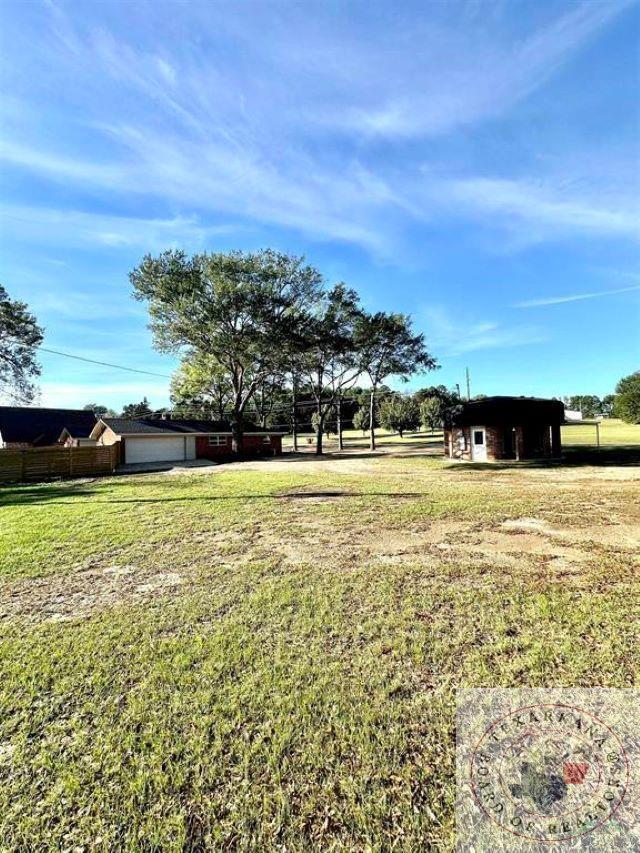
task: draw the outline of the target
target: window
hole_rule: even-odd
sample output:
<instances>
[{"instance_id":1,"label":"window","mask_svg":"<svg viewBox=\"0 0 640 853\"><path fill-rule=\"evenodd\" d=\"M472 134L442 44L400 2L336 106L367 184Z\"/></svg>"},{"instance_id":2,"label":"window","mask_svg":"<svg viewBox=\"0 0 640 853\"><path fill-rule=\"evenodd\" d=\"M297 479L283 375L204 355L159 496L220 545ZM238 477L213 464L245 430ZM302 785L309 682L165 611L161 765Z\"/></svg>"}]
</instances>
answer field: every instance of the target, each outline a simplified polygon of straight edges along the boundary
<instances>
[{"instance_id":1,"label":"window","mask_svg":"<svg viewBox=\"0 0 640 853\"><path fill-rule=\"evenodd\" d=\"M484 430L474 430L473 437L474 445L484 445Z\"/></svg>"},{"instance_id":2,"label":"window","mask_svg":"<svg viewBox=\"0 0 640 853\"><path fill-rule=\"evenodd\" d=\"M208 437L208 442L209 446L227 446L227 436L221 435L212 435Z\"/></svg>"}]
</instances>

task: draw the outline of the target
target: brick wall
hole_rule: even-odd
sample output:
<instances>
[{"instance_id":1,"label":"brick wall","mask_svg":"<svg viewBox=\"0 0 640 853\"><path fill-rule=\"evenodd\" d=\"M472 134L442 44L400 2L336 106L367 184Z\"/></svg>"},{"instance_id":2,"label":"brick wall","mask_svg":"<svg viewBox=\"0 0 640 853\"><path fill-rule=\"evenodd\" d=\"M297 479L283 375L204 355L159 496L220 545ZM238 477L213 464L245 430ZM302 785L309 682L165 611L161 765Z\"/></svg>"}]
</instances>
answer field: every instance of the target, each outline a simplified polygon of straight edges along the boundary
<instances>
[{"instance_id":1,"label":"brick wall","mask_svg":"<svg viewBox=\"0 0 640 853\"><path fill-rule=\"evenodd\" d=\"M261 435L249 435L245 434L243 438L244 450L245 455L260 455L273 456L282 454L282 437L278 435L265 436ZM233 456L232 446L232 436L219 436L217 441L222 443L210 444L208 436L196 436L196 457L214 460Z\"/></svg>"},{"instance_id":2,"label":"brick wall","mask_svg":"<svg viewBox=\"0 0 640 853\"><path fill-rule=\"evenodd\" d=\"M454 427L450 430L445 430L444 434L445 454L451 458L455 459L471 461L470 428L466 427Z\"/></svg>"},{"instance_id":3,"label":"brick wall","mask_svg":"<svg viewBox=\"0 0 640 853\"><path fill-rule=\"evenodd\" d=\"M486 427L485 431L486 453L488 461L497 460L504 458L504 430L500 427Z\"/></svg>"},{"instance_id":4,"label":"brick wall","mask_svg":"<svg viewBox=\"0 0 640 853\"><path fill-rule=\"evenodd\" d=\"M224 444L209 444L209 436L196 436L196 458L209 459L214 460L230 456L232 451L231 440L231 436L224 436L216 437L216 441L224 441Z\"/></svg>"},{"instance_id":5,"label":"brick wall","mask_svg":"<svg viewBox=\"0 0 640 853\"><path fill-rule=\"evenodd\" d=\"M561 455L560 428L555 426L532 424L525 427L519 425L514 427L510 425L485 427L486 457L488 462L506 459L518 459L547 458ZM444 434L445 455L455 459L470 461L472 457L471 450L471 427L453 427L452 430L446 430ZM513 445L511 453L505 440L513 429Z\"/></svg>"}]
</instances>

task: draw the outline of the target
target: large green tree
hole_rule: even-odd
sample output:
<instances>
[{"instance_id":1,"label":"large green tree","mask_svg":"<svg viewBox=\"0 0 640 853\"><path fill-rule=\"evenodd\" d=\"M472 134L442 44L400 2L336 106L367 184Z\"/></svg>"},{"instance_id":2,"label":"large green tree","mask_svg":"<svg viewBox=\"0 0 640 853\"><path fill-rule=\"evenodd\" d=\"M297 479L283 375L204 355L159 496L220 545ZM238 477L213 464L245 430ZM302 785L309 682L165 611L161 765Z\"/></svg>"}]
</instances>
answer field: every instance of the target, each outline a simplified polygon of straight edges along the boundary
<instances>
[{"instance_id":1,"label":"large green tree","mask_svg":"<svg viewBox=\"0 0 640 853\"><path fill-rule=\"evenodd\" d=\"M323 437L325 420L336 407L343 392L354 385L360 372L354 336L355 324L361 312L356 292L340 282L316 301L314 316L310 318L305 331L305 351L300 363L315 403L314 427L316 435L316 454L321 455L323 451Z\"/></svg>"},{"instance_id":2,"label":"large green tree","mask_svg":"<svg viewBox=\"0 0 640 853\"><path fill-rule=\"evenodd\" d=\"M575 395L565 398L564 401L567 408L581 412L584 418L592 418L598 415L602 414L603 406L602 400L597 395L584 394L586 395Z\"/></svg>"},{"instance_id":3,"label":"large green tree","mask_svg":"<svg viewBox=\"0 0 640 853\"><path fill-rule=\"evenodd\" d=\"M369 402L370 410L369 426L370 434L370 449L375 451L375 417L376 397L379 386L387 377L396 376L405 381L413 374L435 368L437 364L426 348L423 334L413 332L411 319L404 314L378 312L374 314L362 312L357 321L354 332L361 370L368 376L371 385Z\"/></svg>"},{"instance_id":4,"label":"large green tree","mask_svg":"<svg viewBox=\"0 0 640 853\"><path fill-rule=\"evenodd\" d=\"M12 402L26 404L32 401L37 390L33 380L40 374L40 368L36 359L36 352L43 339L43 330L38 324L34 315L30 313L26 304L10 298L4 287L0 284L0 394Z\"/></svg>"},{"instance_id":5,"label":"large green tree","mask_svg":"<svg viewBox=\"0 0 640 853\"><path fill-rule=\"evenodd\" d=\"M148 400L145 395L142 401L125 404L122 410L122 417L131 419L145 417L153 413Z\"/></svg>"},{"instance_id":6,"label":"large green tree","mask_svg":"<svg viewBox=\"0 0 640 853\"><path fill-rule=\"evenodd\" d=\"M288 401L289 395L285 391L285 378L283 374L275 374L264 378L257 387L252 400L252 414L257 424L263 428L278 422L277 415L285 401Z\"/></svg>"},{"instance_id":7,"label":"large green tree","mask_svg":"<svg viewBox=\"0 0 640 853\"><path fill-rule=\"evenodd\" d=\"M417 429L420 419L420 412L414 397L398 394L383 398L379 407L380 424L386 429L392 432L397 432L403 439L404 432Z\"/></svg>"},{"instance_id":8,"label":"large green tree","mask_svg":"<svg viewBox=\"0 0 640 853\"><path fill-rule=\"evenodd\" d=\"M613 409L615 401L615 394L606 394L602 399L601 411L602 415L606 418L612 417Z\"/></svg>"},{"instance_id":9,"label":"large green tree","mask_svg":"<svg viewBox=\"0 0 640 853\"><path fill-rule=\"evenodd\" d=\"M640 424L640 371L636 371L620 380L617 385L613 411L614 416L621 419L626 422L636 424Z\"/></svg>"},{"instance_id":10,"label":"large green tree","mask_svg":"<svg viewBox=\"0 0 640 853\"><path fill-rule=\"evenodd\" d=\"M224 421L232 402L233 387L227 370L212 355L190 349L185 355L179 367L172 377L170 395L172 405L183 415L211 417Z\"/></svg>"},{"instance_id":11,"label":"large green tree","mask_svg":"<svg viewBox=\"0 0 640 853\"><path fill-rule=\"evenodd\" d=\"M424 428L433 430L442 426L445 419L446 414L450 407L459 401L458 395L454 392L450 391L443 385L439 385L423 388L414 393L414 398L419 405L421 416L421 423Z\"/></svg>"},{"instance_id":12,"label":"large green tree","mask_svg":"<svg viewBox=\"0 0 640 853\"><path fill-rule=\"evenodd\" d=\"M115 411L104 405L95 403L89 403L82 407L86 411L92 411L97 418L108 417L115 417Z\"/></svg>"},{"instance_id":13,"label":"large green tree","mask_svg":"<svg viewBox=\"0 0 640 853\"><path fill-rule=\"evenodd\" d=\"M436 396L424 398L419 405L421 427L424 429L430 429L432 433L437 429L442 428L444 413L444 409L440 400Z\"/></svg>"},{"instance_id":14,"label":"large green tree","mask_svg":"<svg viewBox=\"0 0 640 853\"><path fill-rule=\"evenodd\" d=\"M241 453L243 442L243 423L247 407L262 382L286 369L293 349L300 346L300 338L306 316L321 287L322 279L317 270L305 264L303 259L268 250L256 252L205 253L189 257L182 251L167 251L154 258L148 254L130 276L136 298L147 302L156 346L160 351L179 352L186 350L211 357L224 368L231 385L231 410L234 450Z\"/></svg>"}]
</instances>

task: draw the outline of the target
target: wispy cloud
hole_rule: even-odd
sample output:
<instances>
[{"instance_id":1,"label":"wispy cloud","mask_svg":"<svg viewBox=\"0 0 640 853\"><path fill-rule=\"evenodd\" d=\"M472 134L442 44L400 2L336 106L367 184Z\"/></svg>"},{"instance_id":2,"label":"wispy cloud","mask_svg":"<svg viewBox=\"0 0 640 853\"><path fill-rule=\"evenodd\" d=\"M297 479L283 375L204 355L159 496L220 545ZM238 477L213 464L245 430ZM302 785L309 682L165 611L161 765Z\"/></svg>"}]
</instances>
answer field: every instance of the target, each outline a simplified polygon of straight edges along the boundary
<instances>
[{"instance_id":1,"label":"wispy cloud","mask_svg":"<svg viewBox=\"0 0 640 853\"><path fill-rule=\"evenodd\" d=\"M424 310L423 314L427 340L437 353L442 356L455 356L479 350L508 348L539 343L547 339L543 330L534 326L517 324L501 324L493 321L453 319L449 311L442 307L432 307Z\"/></svg>"},{"instance_id":2,"label":"wispy cloud","mask_svg":"<svg viewBox=\"0 0 640 853\"><path fill-rule=\"evenodd\" d=\"M484 28L460 29L456 32L440 28L424 33L418 28L424 44L437 45L429 50L412 50L387 57L384 45L380 45L380 66L386 70L376 92L375 103L367 107L353 107L344 114L333 113L344 127L362 133L383 136L410 136L439 135L457 128L501 115L541 86L550 78L605 25L634 0L604 3L585 2L573 4L568 12L552 21L521 41L514 43L507 39L489 38ZM400 78L414 80L418 85L408 91L406 86L399 85Z\"/></svg>"},{"instance_id":3,"label":"wispy cloud","mask_svg":"<svg viewBox=\"0 0 640 853\"><path fill-rule=\"evenodd\" d=\"M537 299L527 300L516 303L513 307L522 308L527 308L553 305L591 299L640 290L640 285L633 286L604 291L588 292L583 293Z\"/></svg>"},{"instance_id":4,"label":"wispy cloud","mask_svg":"<svg viewBox=\"0 0 640 853\"><path fill-rule=\"evenodd\" d=\"M480 217L483 227L500 228L510 233L520 246L546 240L557 240L569 234L589 234L640 239L640 206L634 193L618 194L611 206L595 197L595 188L584 190L578 195L576 188L568 189L550 183L475 177L441 182L438 186L443 203L468 216Z\"/></svg>"},{"instance_id":5,"label":"wispy cloud","mask_svg":"<svg viewBox=\"0 0 640 853\"><path fill-rule=\"evenodd\" d=\"M15 205L1 205L0 210L3 238L15 240L29 241L39 245L63 246L76 248L101 247L105 249L127 247L143 248L152 251L173 246L197 249L206 246L215 235L226 234L239 227L226 225L218 226L204 225L195 217L175 217L171 219L151 219L90 213L79 211Z\"/></svg>"},{"instance_id":6,"label":"wispy cloud","mask_svg":"<svg viewBox=\"0 0 640 853\"><path fill-rule=\"evenodd\" d=\"M401 234L426 216L474 219L492 212L495 229L509 230L516 245L574 232L638 238L630 206L589 201L586 193L569 201L554 187L540 189L527 177L515 180L482 176L477 166L467 174L447 177L446 163L430 163L429 191L416 192L424 155L376 156L375 141L442 137L504 115L539 88L629 4L630 0L613 0L607 3L581 2L555 18L546 10L523 37L516 37L499 3L483 10L482 25L459 26L451 9L432 5L429 16L397 15L391 8L357 19L340 9L326 15L321 8L252 5L250 22L231 7L216 7L215 32L208 12L194 3L178 23L171 42L158 36L160 6L121 32L94 6L92 15L70 17L60 6L51 6L51 18L28 48L38 55L47 109L56 110L50 99L49 77L62 93L60 101L77 116L73 149L66 131L45 144L18 115L8 122L0 157L15 168L30 171L82 194L99 189L103 199L144 198L188 213L167 222L127 229L105 227L94 232L80 220L80 231L106 247L128 245L148 230L158 236L190 229L197 239L210 237L200 218L215 215L293 229L313 238L354 243L387 258L397 257ZM470 7L460 4L462 20Z\"/></svg>"}]
</instances>

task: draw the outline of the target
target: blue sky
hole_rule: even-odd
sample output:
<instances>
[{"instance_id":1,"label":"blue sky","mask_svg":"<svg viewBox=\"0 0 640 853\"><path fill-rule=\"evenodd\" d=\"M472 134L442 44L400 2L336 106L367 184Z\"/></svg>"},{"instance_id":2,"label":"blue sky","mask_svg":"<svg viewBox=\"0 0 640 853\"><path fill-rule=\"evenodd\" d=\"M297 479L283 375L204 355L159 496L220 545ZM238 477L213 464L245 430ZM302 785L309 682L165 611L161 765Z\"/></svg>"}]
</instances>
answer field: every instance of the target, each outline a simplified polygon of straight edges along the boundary
<instances>
[{"instance_id":1,"label":"blue sky","mask_svg":"<svg viewBox=\"0 0 640 853\"><path fill-rule=\"evenodd\" d=\"M51 2L2 3L0 57L2 121L1 279L11 294L27 300L46 329L46 347L169 375L176 361L153 351L143 306L131 300L128 273L146 252L176 246L192 251L271 246L304 255L331 280L343 279L359 291L367 308L409 312L443 367L411 385L463 382L465 365L470 367L473 392L551 395L610 392L618 378L640 367L640 132L639 85L640 5L632 0L573 2L365 2L69 3ZM92 400L116 406L146 394L156 407L167 403L168 379L140 376L42 354L41 404L75 406Z\"/></svg>"}]
</instances>

